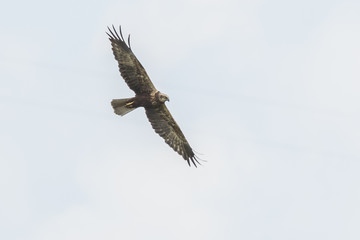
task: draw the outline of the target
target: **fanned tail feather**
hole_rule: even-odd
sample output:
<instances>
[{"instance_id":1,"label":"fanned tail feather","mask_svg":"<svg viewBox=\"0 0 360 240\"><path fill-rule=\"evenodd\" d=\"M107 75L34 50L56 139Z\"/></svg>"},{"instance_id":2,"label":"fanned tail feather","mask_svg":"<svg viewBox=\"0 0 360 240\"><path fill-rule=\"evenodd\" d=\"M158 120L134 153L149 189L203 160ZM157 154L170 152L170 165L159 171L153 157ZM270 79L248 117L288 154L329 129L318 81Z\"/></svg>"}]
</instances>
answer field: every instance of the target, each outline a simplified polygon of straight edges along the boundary
<instances>
[{"instance_id":1,"label":"fanned tail feather","mask_svg":"<svg viewBox=\"0 0 360 240\"><path fill-rule=\"evenodd\" d=\"M132 98L128 98L126 99L113 99L111 103L112 107L113 107L114 111L117 115L119 115L123 116L135 109L137 108L126 106L127 103L131 102Z\"/></svg>"}]
</instances>

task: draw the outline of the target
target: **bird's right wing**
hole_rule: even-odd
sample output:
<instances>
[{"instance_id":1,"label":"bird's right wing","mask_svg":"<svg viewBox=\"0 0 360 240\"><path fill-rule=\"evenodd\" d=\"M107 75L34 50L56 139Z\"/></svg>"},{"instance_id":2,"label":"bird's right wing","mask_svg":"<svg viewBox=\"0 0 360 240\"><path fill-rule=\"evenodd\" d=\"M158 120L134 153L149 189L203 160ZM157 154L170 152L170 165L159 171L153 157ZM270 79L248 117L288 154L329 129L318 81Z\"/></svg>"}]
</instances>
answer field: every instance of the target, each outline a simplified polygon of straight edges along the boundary
<instances>
[{"instance_id":1,"label":"bird's right wing","mask_svg":"<svg viewBox=\"0 0 360 240\"><path fill-rule=\"evenodd\" d=\"M130 46L130 36L128 37L128 46L124 39L121 30L121 26L119 29L120 35L119 35L113 25L113 30L108 28L109 32L108 35L111 42L113 53L115 58L118 62L119 69L122 76L129 87L131 89L137 94L146 93L150 93L156 89L150 79L145 70L141 64L133 53Z\"/></svg>"},{"instance_id":2,"label":"bird's right wing","mask_svg":"<svg viewBox=\"0 0 360 240\"><path fill-rule=\"evenodd\" d=\"M189 144L184 135L177 124L167 108L165 104L161 104L158 108L145 108L147 117L156 133L160 135L170 147L184 158L188 163L190 167L190 160L196 168L196 163L200 164L197 158Z\"/></svg>"}]
</instances>

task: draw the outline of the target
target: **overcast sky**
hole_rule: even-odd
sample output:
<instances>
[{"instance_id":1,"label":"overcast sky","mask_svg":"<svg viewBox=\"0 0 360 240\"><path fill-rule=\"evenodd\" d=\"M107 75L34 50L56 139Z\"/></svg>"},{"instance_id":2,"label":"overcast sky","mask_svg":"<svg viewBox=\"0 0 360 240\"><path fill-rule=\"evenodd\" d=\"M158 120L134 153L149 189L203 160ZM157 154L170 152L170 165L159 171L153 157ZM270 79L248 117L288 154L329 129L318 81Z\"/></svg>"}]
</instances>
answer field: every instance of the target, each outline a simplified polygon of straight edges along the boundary
<instances>
[{"instance_id":1,"label":"overcast sky","mask_svg":"<svg viewBox=\"0 0 360 240\"><path fill-rule=\"evenodd\" d=\"M161 0L65 1L6 1L0 11L0 239L12 240L147 239L165 240L172 239L245 239L249 240L360 239L360 43L360 1L320 0L289 1L281 0L194 0L170 1ZM170 96L168 107L199 157L207 161L197 168L191 167L154 132L141 108L123 117L114 114L109 101L134 95L120 76L105 30L110 25L122 25L124 35L131 34L133 51L146 69L156 88Z\"/></svg>"}]
</instances>

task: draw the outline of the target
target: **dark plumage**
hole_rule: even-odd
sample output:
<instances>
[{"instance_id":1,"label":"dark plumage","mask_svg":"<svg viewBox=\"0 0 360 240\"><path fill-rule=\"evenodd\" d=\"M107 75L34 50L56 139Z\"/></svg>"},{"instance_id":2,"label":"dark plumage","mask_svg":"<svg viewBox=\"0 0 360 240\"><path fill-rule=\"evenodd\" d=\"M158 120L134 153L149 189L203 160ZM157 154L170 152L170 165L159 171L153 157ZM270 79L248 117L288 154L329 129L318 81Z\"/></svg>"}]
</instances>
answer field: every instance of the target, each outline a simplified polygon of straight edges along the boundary
<instances>
[{"instance_id":1,"label":"dark plumage","mask_svg":"<svg viewBox=\"0 0 360 240\"><path fill-rule=\"evenodd\" d=\"M200 164L197 158L184 135L170 113L165 104L165 101L170 101L167 95L162 93L155 88L145 70L133 53L130 46L130 34L126 44L121 31L121 26L119 29L119 35L113 25L113 29L108 28L109 32L108 35L111 42L113 53L118 64L121 75L131 90L132 89L135 93L135 97L124 99L114 99L111 103L115 113L122 116L139 107L144 107L148 119L156 133L160 135L170 147L171 147L185 159L189 165L191 161L196 168L196 163Z\"/></svg>"}]
</instances>

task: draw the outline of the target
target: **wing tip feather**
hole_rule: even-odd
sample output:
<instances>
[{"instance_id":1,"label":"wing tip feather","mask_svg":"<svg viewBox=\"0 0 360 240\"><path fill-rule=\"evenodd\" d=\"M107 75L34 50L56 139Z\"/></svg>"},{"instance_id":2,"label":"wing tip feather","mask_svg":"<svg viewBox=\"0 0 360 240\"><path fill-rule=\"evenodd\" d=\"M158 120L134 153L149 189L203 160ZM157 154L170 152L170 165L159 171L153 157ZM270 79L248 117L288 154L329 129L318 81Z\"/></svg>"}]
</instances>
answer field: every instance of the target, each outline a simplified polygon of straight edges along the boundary
<instances>
[{"instance_id":1,"label":"wing tip feather","mask_svg":"<svg viewBox=\"0 0 360 240\"><path fill-rule=\"evenodd\" d=\"M121 26L120 24L119 29L119 34L115 27L116 26L112 25L112 30L108 25L107 28L109 32L106 32L106 33L109 37L110 42L119 41L123 44L130 49L131 49L130 40L130 33L127 40L127 44L123 36Z\"/></svg>"},{"instance_id":2,"label":"wing tip feather","mask_svg":"<svg viewBox=\"0 0 360 240\"><path fill-rule=\"evenodd\" d=\"M197 169L198 164L199 165L202 166L201 162L199 161L203 161L206 162L206 161L199 158L199 157L195 155L193 156L188 158L187 161L189 166L191 167L190 159L192 163Z\"/></svg>"}]
</instances>

